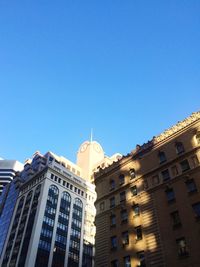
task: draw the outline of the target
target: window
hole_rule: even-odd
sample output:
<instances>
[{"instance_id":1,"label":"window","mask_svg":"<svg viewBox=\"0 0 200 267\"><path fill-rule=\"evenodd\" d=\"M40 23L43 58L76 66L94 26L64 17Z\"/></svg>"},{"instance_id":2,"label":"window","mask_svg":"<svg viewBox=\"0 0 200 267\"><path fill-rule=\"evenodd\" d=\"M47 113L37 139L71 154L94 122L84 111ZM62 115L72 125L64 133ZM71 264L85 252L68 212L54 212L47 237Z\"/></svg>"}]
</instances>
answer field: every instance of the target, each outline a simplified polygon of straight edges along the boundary
<instances>
[{"instance_id":1,"label":"window","mask_svg":"<svg viewBox=\"0 0 200 267\"><path fill-rule=\"evenodd\" d=\"M121 185L125 183L125 178L124 174L120 174L119 177L119 184Z\"/></svg>"},{"instance_id":2,"label":"window","mask_svg":"<svg viewBox=\"0 0 200 267\"><path fill-rule=\"evenodd\" d=\"M112 261L111 262L111 267L119 267L118 260L114 260Z\"/></svg>"},{"instance_id":3,"label":"window","mask_svg":"<svg viewBox=\"0 0 200 267\"><path fill-rule=\"evenodd\" d=\"M153 186L159 184L159 177L160 176L156 175L152 177L152 184Z\"/></svg>"},{"instance_id":4,"label":"window","mask_svg":"<svg viewBox=\"0 0 200 267\"><path fill-rule=\"evenodd\" d=\"M129 170L130 178L130 179L134 179L136 177L135 170L136 169L131 169Z\"/></svg>"},{"instance_id":5,"label":"window","mask_svg":"<svg viewBox=\"0 0 200 267\"><path fill-rule=\"evenodd\" d=\"M145 256L144 251L141 251L137 253L138 261L139 259L139 264L136 266L141 267L146 267L145 258Z\"/></svg>"},{"instance_id":6,"label":"window","mask_svg":"<svg viewBox=\"0 0 200 267\"><path fill-rule=\"evenodd\" d=\"M193 204L192 207L195 213L196 217L196 218L200 218L200 202Z\"/></svg>"},{"instance_id":7,"label":"window","mask_svg":"<svg viewBox=\"0 0 200 267\"><path fill-rule=\"evenodd\" d=\"M148 184L147 179L144 179L143 182L143 188L144 190L148 189Z\"/></svg>"},{"instance_id":8,"label":"window","mask_svg":"<svg viewBox=\"0 0 200 267\"><path fill-rule=\"evenodd\" d=\"M122 223L123 223L127 222L128 216L127 210L125 209L124 208L121 212L121 219Z\"/></svg>"},{"instance_id":9,"label":"window","mask_svg":"<svg viewBox=\"0 0 200 267\"><path fill-rule=\"evenodd\" d=\"M176 149L176 153L179 154L183 153L185 150L183 144L181 142L177 142L175 145Z\"/></svg>"},{"instance_id":10,"label":"window","mask_svg":"<svg viewBox=\"0 0 200 267\"><path fill-rule=\"evenodd\" d=\"M139 216L140 214L140 209L138 204L134 204L136 205L133 205L133 216Z\"/></svg>"},{"instance_id":11,"label":"window","mask_svg":"<svg viewBox=\"0 0 200 267\"><path fill-rule=\"evenodd\" d=\"M123 246L130 244L129 243L129 236L128 231L126 231L122 233L122 242Z\"/></svg>"},{"instance_id":12,"label":"window","mask_svg":"<svg viewBox=\"0 0 200 267\"><path fill-rule=\"evenodd\" d=\"M169 170L167 169L161 172L162 176L164 182L170 179L170 177Z\"/></svg>"},{"instance_id":13,"label":"window","mask_svg":"<svg viewBox=\"0 0 200 267\"><path fill-rule=\"evenodd\" d=\"M188 193L192 193L197 192L197 189L195 181L192 179L190 179L186 181L186 185L188 192Z\"/></svg>"},{"instance_id":14,"label":"window","mask_svg":"<svg viewBox=\"0 0 200 267\"><path fill-rule=\"evenodd\" d=\"M193 156L192 155L191 159L193 167L195 167L199 165L199 161L197 155Z\"/></svg>"},{"instance_id":15,"label":"window","mask_svg":"<svg viewBox=\"0 0 200 267\"><path fill-rule=\"evenodd\" d=\"M132 195L132 196L136 196L138 192L137 191L137 186L136 185L130 188Z\"/></svg>"},{"instance_id":16,"label":"window","mask_svg":"<svg viewBox=\"0 0 200 267\"><path fill-rule=\"evenodd\" d=\"M111 197L113 198L110 198L110 208L113 208L115 205L115 197Z\"/></svg>"},{"instance_id":17,"label":"window","mask_svg":"<svg viewBox=\"0 0 200 267\"><path fill-rule=\"evenodd\" d=\"M185 160L181 162L180 163L180 167L181 165L182 172L184 172L190 169L190 167L187 159Z\"/></svg>"},{"instance_id":18,"label":"window","mask_svg":"<svg viewBox=\"0 0 200 267\"><path fill-rule=\"evenodd\" d=\"M127 256L123 258L124 265L122 266L125 267L131 267L131 261L130 256Z\"/></svg>"},{"instance_id":19,"label":"window","mask_svg":"<svg viewBox=\"0 0 200 267\"><path fill-rule=\"evenodd\" d=\"M120 193L120 202L126 201L126 195L125 191L124 191Z\"/></svg>"},{"instance_id":20,"label":"window","mask_svg":"<svg viewBox=\"0 0 200 267\"><path fill-rule=\"evenodd\" d=\"M166 193L167 199L169 203L172 202L176 201L175 200L175 194L173 188L170 188L165 191Z\"/></svg>"},{"instance_id":21,"label":"window","mask_svg":"<svg viewBox=\"0 0 200 267\"><path fill-rule=\"evenodd\" d=\"M141 226L139 226L135 228L136 239L137 241L142 239L142 230Z\"/></svg>"},{"instance_id":22,"label":"window","mask_svg":"<svg viewBox=\"0 0 200 267\"><path fill-rule=\"evenodd\" d=\"M116 226L116 215L111 215L110 218L110 226L112 227Z\"/></svg>"},{"instance_id":23,"label":"window","mask_svg":"<svg viewBox=\"0 0 200 267\"><path fill-rule=\"evenodd\" d=\"M110 191L115 189L115 181L114 180L110 180Z\"/></svg>"},{"instance_id":24,"label":"window","mask_svg":"<svg viewBox=\"0 0 200 267\"><path fill-rule=\"evenodd\" d=\"M180 238L176 240L176 241L178 248L178 253L179 257L184 257L189 255L188 250L186 244L185 238L183 237Z\"/></svg>"},{"instance_id":25,"label":"window","mask_svg":"<svg viewBox=\"0 0 200 267\"><path fill-rule=\"evenodd\" d=\"M171 171L172 169L172 174L173 176L177 176L178 174L178 170L176 165L174 165L173 167L172 165Z\"/></svg>"},{"instance_id":26,"label":"window","mask_svg":"<svg viewBox=\"0 0 200 267\"><path fill-rule=\"evenodd\" d=\"M179 213L178 211L175 211L170 214L171 216L171 218L173 223L173 227L176 228L181 226L181 222L180 218Z\"/></svg>"},{"instance_id":27,"label":"window","mask_svg":"<svg viewBox=\"0 0 200 267\"><path fill-rule=\"evenodd\" d=\"M116 236L112 236L111 239L111 249L116 249L117 247L117 237Z\"/></svg>"},{"instance_id":28,"label":"window","mask_svg":"<svg viewBox=\"0 0 200 267\"><path fill-rule=\"evenodd\" d=\"M105 207L105 206L104 202L101 202L100 205L100 210L103 211Z\"/></svg>"},{"instance_id":29,"label":"window","mask_svg":"<svg viewBox=\"0 0 200 267\"><path fill-rule=\"evenodd\" d=\"M165 162L166 160L166 156L164 152L160 151L158 154L159 159L160 163L160 164Z\"/></svg>"},{"instance_id":30,"label":"window","mask_svg":"<svg viewBox=\"0 0 200 267\"><path fill-rule=\"evenodd\" d=\"M199 131L196 135L196 138L197 144L200 144L200 133Z\"/></svg>"}]
</instances>

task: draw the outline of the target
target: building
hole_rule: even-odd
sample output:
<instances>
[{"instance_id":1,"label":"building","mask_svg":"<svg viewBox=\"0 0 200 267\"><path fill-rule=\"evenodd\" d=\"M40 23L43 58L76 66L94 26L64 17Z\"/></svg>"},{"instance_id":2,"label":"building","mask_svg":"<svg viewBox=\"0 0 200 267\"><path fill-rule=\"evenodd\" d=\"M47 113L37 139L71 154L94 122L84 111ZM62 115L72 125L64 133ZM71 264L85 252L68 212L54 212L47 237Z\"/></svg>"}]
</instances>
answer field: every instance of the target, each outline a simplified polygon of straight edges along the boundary
<instances>
[{"instance_id":1,"label":"building","mask_svg":"<svg viewBox=\"0 0 200 267\"><path fill-rule=\"evenodd\" d=\"M119 160L122 156L121 154L117 153L113 155L110 157L106 156L101 145L98 142L90 140L92 141L86 141L82 143L78 151L77 156L77 166L79 166L82 171L82 177L87 180L93 183L94 183L94 173L101 168L103 169L107 167L113 163L114 162Z\"/></svg>"},{"instance_id":2,"label":"building","mask_svg":"<svg viewBox=\"0 0 200 267\"><path fill-rule=\"evenodd\" d=\"M87 183L84 179L68 170L65 166L65 161L63 157L59 157L54 154L49 152L43 156L37 151L32 160L28 160L25 165L21 177L24 181L20 188L13 216L0 262L0 266L38 266L75 266L79 267L82 266L83 250L85 244L85 251L84 256L91 265L93 264L93 249L94 243L92 243L94 238L94 231L85 233L84 228L84 223L88 227L94 224L95 209L86 212L86 205L94 203L96 197L94 185ZM85 223L85 218L92 218L92 221ZM86 249L88 243L90 247Z\"/></svg>"},{"instance_id":3,"label":"building","mask_svg":"<svg viewBox=\"0 0 200 267\"><path fill-rule=\"evenodd\" d=\"M15 208L7 235L6 241L2 239L2 251L0 261L0 266L25 266L29 267L33 266L38 267L42 266L77 267L94 267L94 246L96 229L94 223L96 211L94 204L96 197L95 187L92 183L93 179L93 170L113 163L120 155L115 155L110 158L104 155L102 147L95 141L86 141L80 147L77 154L77 165L62 156L58 156L49 151L44 156L37 150L32 158L25 161L24 170L15 178L11 184L12 188L9 192L7 200L13 197L13 201ZM9 206L9 200L5 205ZM5 216L1 217L5 220ZM14 192L14 198L12 192Z\"/></svg>"},{"instance_id":4,"label":"building","mask_svg":"<svg viewBox=\"0 0 200 267\"><path fill-rule=\"evenodd\" d=\"M18 188L19 182L17 178L14 183L12 179L16 176L17 172L22 171L23 167L23 164L15 160L6 160L0 159L0 234L0 257L2 252L2 251L8 230L12 216L16 201L18 193Z\"/></svg>"},{"instance_id":5,"label":"building","mask_svg":"<svg viewBox=\"0 0 200 267\"><path fill-rule=\"evenodd\" d=\"M14 177L16 172L24 170L23 169L23 164L15 160L6 160L0 159L0 196L3 190L3 187L12 181L13 177Z\"/></svg>"},{"instance_id":6,"label":"building","mask_svg":"<svg viewBox=\"0 0 200 267\"><path fill-rule=\"evenodd\" d=\"M146 266L160 267L164 266L169 267L200 267L200 261L199 255L200 215L200 166L199 162L200 158L200 112L196 112L183 121L178 123L150 141L142 145L137 145L135 150L110 166L104 169L100 169L95 176L95 182L97 194L97 200L95 204L97 212L95 221L96 225L96 243L95 247L96 251L95 262L95 267L103 267L107 266L116 267L123 266L127 267Z\"/></svg>"},{"instance_id":7,"label":"building","mask_svg":"<svg viewBox=\"0 0 200 267\"><path fill-rule=\"evenodd\" d=\"M5 186L3 192L0 197L0 244L0 257L2 252L2 251L6 238L10 224L14 209L17 199L19 192L19 186L20 186L22 182L20 178L16 174L15 178L9 183Z\"/></svg>"}]
</instances>

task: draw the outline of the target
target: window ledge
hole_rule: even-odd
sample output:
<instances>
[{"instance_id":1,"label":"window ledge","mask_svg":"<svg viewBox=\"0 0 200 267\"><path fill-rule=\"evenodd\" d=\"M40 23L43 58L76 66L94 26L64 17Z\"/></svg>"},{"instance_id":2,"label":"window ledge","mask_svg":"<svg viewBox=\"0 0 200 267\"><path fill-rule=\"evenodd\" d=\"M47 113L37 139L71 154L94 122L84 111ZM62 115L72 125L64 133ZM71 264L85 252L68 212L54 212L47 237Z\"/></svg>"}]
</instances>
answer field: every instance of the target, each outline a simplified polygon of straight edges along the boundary
<instances>
[{"instance_id":1,"label":"window ledge","mask_svg":"<svg viewBox=\"0 0 200 267\"><path fill-rule=\"evenodd\" d=\"M179 259L181 260L189 257L189 253L184 253L186 254L179 255Z\"/></svg>"},{"instance_id":2,"label":"window ledge","mask_svg":"<svg viewBox=\"0 0 200 267\"><path fill-rule=\"evenodd\" d=\"M196 217L195 217L197 222L200 222L200 215L198 216L197 214Z\"/></svg>"},{"instance_id":3,"label":"window ledge","mask_svg":"<svg viewBox=\"0 0 200 267\"><path fill-rule=\"evenodd\" d=\"M189 197L190 196L195 194L199 192L198 191L197 189L189 192L188 193Z\"/></svg>"},{"instance_id":4,"label":"window ledge","mask_svg":"<svg viewBox=\"0 0 200 267\"><path fill-rule=\"evenodd\" d=\"M121 224L125 224L129 221L126 219L124 220L123 221L122 219Z\"/></svg>"},{"instance_id":5,"label":"window ledge","mask_svg":"<svg viewBox=\"0 0 200 267\"><path fill-rule=\"evenodd\" d=\"M168 203L170 205L176 203L176 199L171 199L173 200L169 200Z\"/></svg>"},{"instance_id":6,"label":"window ledge","mask_svg":"<svg viewBox=\"0 0 200 267\"><path fill-rule=\"evenodd\" d=\"M173 226L173 230L174 230L178 229L182 227L182 224L180 223L175 224Z\"/></svg>"}]
</instances>

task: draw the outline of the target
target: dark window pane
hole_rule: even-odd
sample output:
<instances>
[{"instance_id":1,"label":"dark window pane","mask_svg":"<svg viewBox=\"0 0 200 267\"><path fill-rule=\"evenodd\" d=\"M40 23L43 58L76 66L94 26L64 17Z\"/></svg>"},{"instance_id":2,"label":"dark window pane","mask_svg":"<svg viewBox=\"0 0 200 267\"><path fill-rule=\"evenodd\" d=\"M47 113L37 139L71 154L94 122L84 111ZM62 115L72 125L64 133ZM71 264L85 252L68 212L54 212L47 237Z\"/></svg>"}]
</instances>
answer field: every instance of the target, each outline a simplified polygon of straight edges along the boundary
<instances>
[{"instance_id":1,"label":"dark window pane","mask_svg":"<svg viewBox=\"0 0 200 267\"><path fill-rule=\"evenodd\" d=\"M188 161L189 160L185 160L181 162L180 163L182 171L183 172L184 172L190 169L190 167Z\"/></svg>"},{"instance_id":2,"label":"dark window pane","mask_svg":"<svg viewBox=\"0 0 200 267\"><path fill-rule=\"evenodd\" d=\"M171 188L172 189L168 189L165 191L166 193L167 198L168 202L171 202L175 200L175 194L173 189Z\"/></svg>"},{"instance_id":3,"label":"dark window pane","mask_svg":"<svg viewBox=\"0 0 200 267\"><path fill-rule=\"evenodd\" d=\"M166 181L170 179L170 177L169 170L167 169L161 172L163 179L163 181Z\"/></svg>"},{"instance_id":4,"label":"dark window pane","mask_svg":"<svg viewBox=\"0 0 200 267\"><path fill-rule=\"evenodd\" d=\"M186 186L189 194L190 193L198 191L197 190L196 184L194 180L193 179L189 179L191 180L186 181Z\"/></svg>"},{"instance_id":5,"label":"dark window pane","mask_svg":"<svg viewBox=\"0 0 200 267\"><path fill-rule=\"evenodd\" d=\"M196 203L192 205L194 211L196 215L196 217L198 217L199 219L200 215L200 202Z\"/></svg>"}]
</instances>

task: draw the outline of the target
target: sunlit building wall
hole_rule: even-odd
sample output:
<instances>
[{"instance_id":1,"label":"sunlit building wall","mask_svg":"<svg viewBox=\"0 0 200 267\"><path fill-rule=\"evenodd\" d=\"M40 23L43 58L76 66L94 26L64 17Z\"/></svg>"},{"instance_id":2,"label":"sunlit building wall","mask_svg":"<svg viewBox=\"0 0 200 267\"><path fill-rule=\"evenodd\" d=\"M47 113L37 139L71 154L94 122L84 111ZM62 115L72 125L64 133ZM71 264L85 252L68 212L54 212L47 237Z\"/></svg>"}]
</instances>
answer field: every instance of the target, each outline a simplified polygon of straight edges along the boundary
<instances>
[{"instance_id":1,"label":"sunlit building wall","mask_svg":"<svg viewBox=\"0 0 200 267\"><path fill-rule=\"evenodd\" d=\"M97 194L97 200L95 204L97 209L96 222L96 246L95 267L109 266L114 267L123 266L127 267L150 266L156 267L167 266L173 267L182 266L191 266L196 267L200 266L199 252L200 214L200 166L199 162L200 158L200 112L196 112L187 118L141 146L137 145L135 150L110 166L99 171L95 176L95 182Z\"/></svg>"}]
</instances>

